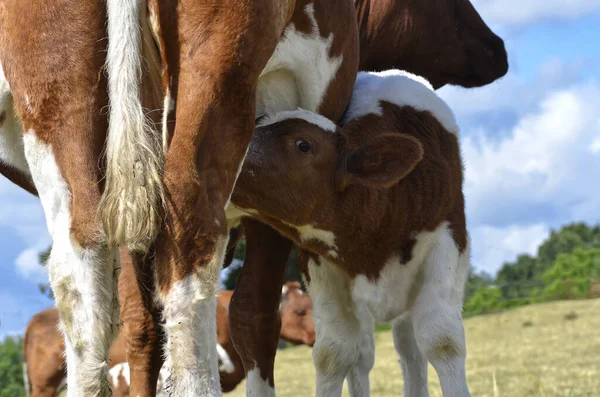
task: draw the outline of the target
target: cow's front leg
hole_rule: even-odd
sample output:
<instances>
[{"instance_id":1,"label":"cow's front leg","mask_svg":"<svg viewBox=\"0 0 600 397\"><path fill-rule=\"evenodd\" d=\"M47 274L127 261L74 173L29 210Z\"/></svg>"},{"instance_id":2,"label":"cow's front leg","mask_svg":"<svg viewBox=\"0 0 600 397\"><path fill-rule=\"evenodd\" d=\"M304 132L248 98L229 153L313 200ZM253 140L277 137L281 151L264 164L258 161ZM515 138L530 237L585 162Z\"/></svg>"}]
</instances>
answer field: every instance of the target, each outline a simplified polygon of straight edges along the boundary
<instances>
[{"instance_id":1,"label":"cow's front leg","mask_svg":"<svg viewBox=\"0 0 600 397\"><path fill-rule=\"evenodd\" d=\"M275 396L273 367L280 334L281 324L279 306L286 262L292 247L291 242L269 227L255 220L245 218L244 225L246 232L246 251L245 262L238 280L229 310L231 337L244 363L247 379L247 396Z\"/></svg>"},{"instance_id":2,"label":"cow's front leg","mask_svg":"<svg viewBox=\"0 0 600 397\"><path fill-rule=\"evenodd\" d=\"M240 0L180 0L176 25L165 26L167 59L176 63L170 70L174 71L172 92L175 103L176 126L166 156L164 179L167 214L165 229L160 234L156 244L157 274L160 296L163 303L166 333L166 361L171 373L170 393L179 397L220 395L215 321L218 281L228 237L225 211L253 131L255 114L255 95L258 78L272 53L284 27L289 10L287 2ZM167 30L177 28L176 35Z\"/></svg>"}]
</instances>

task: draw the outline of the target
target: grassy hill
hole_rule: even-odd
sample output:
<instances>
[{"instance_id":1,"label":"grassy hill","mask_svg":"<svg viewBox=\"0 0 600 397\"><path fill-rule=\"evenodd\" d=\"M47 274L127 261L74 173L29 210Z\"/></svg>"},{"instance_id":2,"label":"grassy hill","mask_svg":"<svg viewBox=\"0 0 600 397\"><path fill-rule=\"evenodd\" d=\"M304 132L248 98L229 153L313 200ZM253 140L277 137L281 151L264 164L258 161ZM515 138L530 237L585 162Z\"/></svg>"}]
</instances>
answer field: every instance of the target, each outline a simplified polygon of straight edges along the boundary
<instances>
[{"instance_id":1,"label":"grassy hill","mask_svg":"<svg viewBox=\"0 0 600 397\"><path fill-rule=\"evenodd\" d=\"M467 371L469 385L473 396L482 397L595 397L600 396L600 299L582 301L565 301L529 306L497 314L473 317L465 321L468 348ZM276 389L278 397L314 396L314 373L310 347L294 347L278 352L276 364ZM376 363L371 375L372 397L402 396L402 378L390 331L383 331L376 334ZM441 397L441 392L435 371L429 366L430 397ZM245 382L228 395L236 397L245 396Z\"/></svg>"}]
</instances>

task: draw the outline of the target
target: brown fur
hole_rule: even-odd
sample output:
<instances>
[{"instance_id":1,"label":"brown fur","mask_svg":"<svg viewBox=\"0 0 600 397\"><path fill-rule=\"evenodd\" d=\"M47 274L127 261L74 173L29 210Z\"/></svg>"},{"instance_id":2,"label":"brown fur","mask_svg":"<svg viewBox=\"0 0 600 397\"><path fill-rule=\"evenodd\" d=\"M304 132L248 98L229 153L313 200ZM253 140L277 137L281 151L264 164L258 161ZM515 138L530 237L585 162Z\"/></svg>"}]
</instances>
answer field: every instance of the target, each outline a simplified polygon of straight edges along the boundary
<instances>
[{"instance_id":1,"label":"brown fur","mask_svg":"<svg viewBox=\"0 0 600 397\"><path fill-rule=\"evenodd\" d=\"M436 89L448 83L467 87L475 87L488 84L505 75L508 69L507 56L503 41L493 33L481 18L469 0L354 0L357 11L360 36L360 71L378 71L392 69L399 69L418 74L428 79Z\"/></svg>"}]
</instances>

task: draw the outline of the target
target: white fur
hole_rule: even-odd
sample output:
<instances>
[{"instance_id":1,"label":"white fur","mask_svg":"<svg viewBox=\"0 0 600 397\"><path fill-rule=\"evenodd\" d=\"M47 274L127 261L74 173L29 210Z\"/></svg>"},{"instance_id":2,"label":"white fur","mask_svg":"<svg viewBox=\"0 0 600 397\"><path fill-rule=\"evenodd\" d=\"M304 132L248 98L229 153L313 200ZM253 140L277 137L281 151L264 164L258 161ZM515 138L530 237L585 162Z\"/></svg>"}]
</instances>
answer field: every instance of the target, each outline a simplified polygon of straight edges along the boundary
<instances>
[{"instance_id":1,"label":"white fur","mask_svg":"<svg viewBox=\"0 0 600 397\"><path fill-rule=\"evenodd\" d=\"M115 365L109 371L109 376L111 384L114 389L118 388L120 383L119 379L122 375L124 379L128 388L130 387L130 371L129 366L127 362L123 362Z\"/></svg>"},{"instance_id":2,"label":"white fur","mask_svg":"<svg viewBox=\"0 0 600 397\"><path fill-rule=\"evenodd\" d=\"M257 89L256 116L271 115L286 110L292 110L300 107L312 111L317 111L324 95L330 83L334 78L342 62L342 57L330 58L329 54L333 39L333 33L326 38L321 37L314 13L313 3L306 5L304 11L311 20L314 30L309 34L298 32L293 24L289 25L285 30L272 55L260 76Z\"/></svg>"},{"instance_id":3,"label":"white fur","mask_svg":"<svg viewBox=\"0 0 600 397\"><path fill-rule=\"evenodd\" d=\"M0 163L20 171L23 175L31 177L24 151L23 142L23 134L22 127L19 120L14 111L12 95L1 64L0 65L0 114L5 113L5 119L3 123L0 127Z\"/></svg>"},{"instance_id":4,"label":"white fur","mask_svg":"<svg viewBox=\"0 0 600 397\"><path fill-rule=\"evenodd\" d=\"M166 361L170 373L171 384L170 389L173 395L184 397L198 396L209 397L221 395L219 377L216 342L216 300L218 279L227 242L227 236L220 236L217 240L214 257L203 269L172 285L167 295L162 297L164 310L165 328L167 332Z\"/></svg>"},{"instance_id":5,"label":"white fur","mask_svg":"<svg viewBox=\"0 0 600 397\"><path fill-rule=\"evenodd\" d=\"M317 228L312 225L308 224L300 226L296 226L291 224L287 224L294 228L299 234L302 242L306 242L312 240L316 240L321 242L325 244L329 247L335 250L338 248L335 242L336 238L334 233L330 231ZM337 257L337 251L336 254Z\"/></svg>"},{"instance_id":6,"label":"white fur","mask_svg":"<svg viewBox=\"0 0 600 397\"><path fill-rule=\"evenodd\" d=\"M108 383L98 382L98 379L106 379L108 366L106 357L109 345L118 330L118 306L116 290L116 278L114 269L119 257L106 247L82 248L71 234L71 195L54 158L52 148L38 140L33 131L28 131L24 137L25 152L38 193L45 213L48 229L53 239L53 245L48 264L51 283L61 318L61 329L65 337L68 383L68 395L72 397L86 395L108 396ZM98 230L99 237L102 231Z\"/></svg>"},{"instance_id":7,"label":"white fur","mask_svg":"<svg viewBox=\"0 0 600 397\"><path fill-rule=\"evenodd\" d=\"M326 131L332 132L336 132L336 125L330 120L322 116L310 111L301 109L290 111L284 111L271 115L265 116L256 127L266 126L271 124L289 119L301 119L307 122L315 125Z\"/></svg>"},{"instance_id":8,"label":"white fur","mask_svg":"<svg viewBox=\"0 0 600 397\"><path fill-rule=\"evenodd\" d=\"M361 352L360 348L363 340L361 329L361 322L357 315L357 309L351 295L350 280L346 274L339 268L321 257L319 265L310 259L308 264L311 281L308 288L313 301L313 316L316 332L316 342L313 349L313 359L316 369L317 376L316 383L316 396L341 396L344 379L358 363Z\"/></svg>"},{"instance_id":9,"label":"white fur","mask_svg":"<svg viewBox=\"0 0 600 397\"><path fill-rule=\"evenodd\" d=\"M374 321L367 307L360 302L356 302L356 315L360 323L360 327L361 341L358 348L359 355L356 363L350 370L347 377L347 381L350 397L362 397L370 395L370 386L369 375L374 365L375 359Z\"/></svg>"},{"instance_id":10,"label":"white fur","mask_svg":"<svg viewBox=\"0 0 600 397\"><path fill-rule=\"evenodd\" d=\"M428 82L424 79L404 71L396 70L390 70L383 72L360 72L357 77L351 101L342 121L342 125L346 124L354 119L370 114L382 115L382 110L380 106L380 101L387 101L400 106L411 106L418 110L429 111L449 132L459 135L459 129L453 113L447 104L437 95Z\"/></svg>"},{"instance_id":11,"label":"white fur","mask_svg":"<svg viewBox=\"0 0 600 397\"><path fill-rule=\"evenodd\" d=\"M259 368L256 366L252 370L248 371L246 381L246 397L275 397L275 389L269 385L269 383L261 377Z\"/></svg>"},{"instance_id":12,"label":"white fur","mask_svg":"<svg viewBox=\"0 0 600 397\"><path fill-rule=\"evenodd\" d=\"M106 61L110 107L109 127L106 148L107 167L106 172L106 183L100 206L100 210L109 242L114 245L124 244L135 250L146 251L158 232L161 223L164 204L162 178L164 158L164 146L160 132L147 117L140 98L140 80L142 76L143 35L150 39L151 34L146 15L146 2L142 0L108 0L107 5L109 42ZM156 71L156 61L159 57L146 57L146 62L154 61L149 70ZM147 42L145 48L151 48Z\"/></svg>"},{"instance_id":13,"label":"white fur","mask_svg":"<svg viewBox=\"0 0 600 397\"><path fill-rule=\"evenodd\" d=\"M378 279L374 282L363 275L356 276L352 284L352 294L354 299L365 303L369 308L376 321L383 322L391 321L409 310L408 301L412 286L419 271L434 242L445 229L445 226L433 232L418 233L412 252L412 257L410 261L404 264L400 263L397 255L390 258L382 270Z\"/></svg>"},{"instance_id":14,"label":"white fur","mask_svg":"<svg viewBox=\"0 0 600 397\"><path fill-rule=\"evenodd\" d=\"M402 370L404 385L404 396L429 397L427 384L428 374L428 363L418 346L415 337L415 332L413 322L409 313L396 319L392 324L393 330L393 336L395 348L400 358L400 363Z\"/></svg>"},{"instance_id":15,"label":"white fur","mask_svg":"<svg viewBox=\"0 0 600 397\"><path fill-rule=\"evenodd\" d=\"M31 384L29 376L28 371L27 363L25 361L23 364L23 375L24 385L25 397L30 397L31 395Z\"/></svg>"},{"instance_id":16,"label":"white fur","mask_svg":"<svg viewBox=\"0 0 600 397\"><path fill-rule=\"evenodd\" d=\"M235 366L232 361L229 355L223 346L217 343L216 347L218 356L221 362L219 366L219 371L224 372L230 374L235 372Z\"/></svg>"}]
</instances>

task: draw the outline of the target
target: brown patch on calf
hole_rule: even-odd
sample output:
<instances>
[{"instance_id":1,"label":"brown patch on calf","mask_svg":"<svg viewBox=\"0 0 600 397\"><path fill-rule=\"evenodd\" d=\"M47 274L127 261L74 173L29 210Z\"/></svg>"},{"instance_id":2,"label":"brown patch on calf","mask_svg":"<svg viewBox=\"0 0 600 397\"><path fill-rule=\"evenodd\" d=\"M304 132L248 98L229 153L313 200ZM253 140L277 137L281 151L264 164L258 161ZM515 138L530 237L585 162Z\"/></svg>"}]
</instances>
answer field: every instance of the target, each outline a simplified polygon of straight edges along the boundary
<instances>
[{"instance_id":1,"label":"brown patch on calf","mask_svg":"<svg viewBox=\"0 0 600 397\"><path fill-rule=\"evenodd\" d=\"M4 123L6 119L6 112L4 111L0 111L0 126L1 128Z\"/></svg>"}]
</instances>

